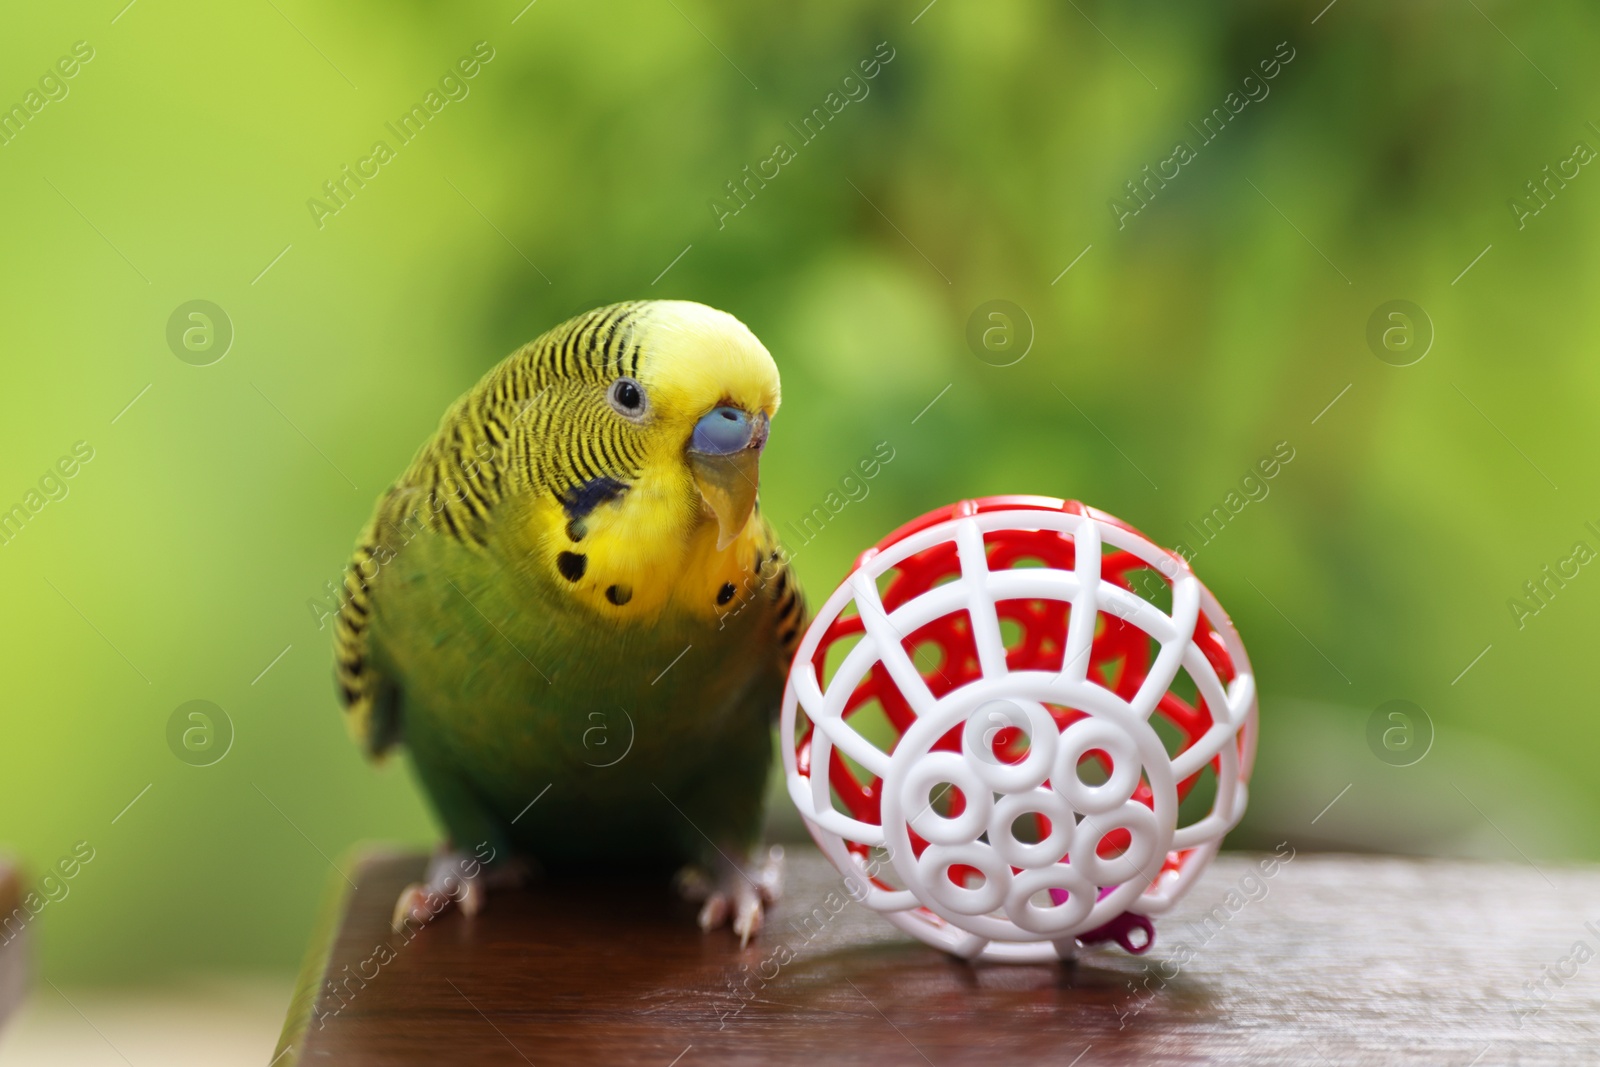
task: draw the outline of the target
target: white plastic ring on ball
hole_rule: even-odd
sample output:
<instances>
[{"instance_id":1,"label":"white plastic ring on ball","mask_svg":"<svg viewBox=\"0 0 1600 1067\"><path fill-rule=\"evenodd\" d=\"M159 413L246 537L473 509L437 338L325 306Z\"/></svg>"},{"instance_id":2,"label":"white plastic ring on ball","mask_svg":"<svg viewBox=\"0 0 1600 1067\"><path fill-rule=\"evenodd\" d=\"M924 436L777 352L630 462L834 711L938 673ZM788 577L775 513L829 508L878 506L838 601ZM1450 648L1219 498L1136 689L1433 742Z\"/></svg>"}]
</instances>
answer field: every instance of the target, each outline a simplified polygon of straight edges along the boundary
<instances>
[{"instance_id":1,"label":"white plastic ring on ball","mask_svg":"<svg viewBox=\"0 0 1600 1067\"><path fill-rule=\"evenodd\" d=\"M1141 763L1135 743L1126 732L1111 722L1100 718L1085 718L1073 724L1060 734L1051 781L1054 787L1078 811L1086 815L1104 814L1113 811L1131 799L1140 777ZM1086 784L1079 775L1079 765L1085 754L1097 750L1103 751L1112 763L1107 781L1097 785Z\"/></svg>"},{"instance_id":2,"label":"white plastic ring on ball","mask_svg":"<svg viewBox=\"0 0 1600 1067\"><path fill-rule=\"evenodd\" d=\"M1070 805L1058 794L1051 790L1038 788L1029 792L1006 795L996 802L989 823L989 840L998 855L1009 865L1026 868L1044 867L1060 863L1072 847L1075 834L1076 816ZM1035 812L1045 815L1050 825L1050 831L1039 842L1029 843L1018 840L1013 831L1013 824L1018 818Z\"/></svg>"},{"instance_id":3,"label":"white plastic ring on ball","mask_svg":"<svg viewBox=\"0 0 1600 1067\"><path fill-rule=\"evenodd\" d=\"M909 820L911 828L929 842L950 845L972 842L986 829L993 807L992 793L980 779L974 767L955 752L941 751L926 754L916 761L905 777L900 798L902 811L916 812ZM965 803L963 813L948 818L934 810L931 792L935 786L947 782L959 790Z\"/></svg>"},{"instance_id":4,"label":"white plastic ring on ball","mask_svg":"<svg viewBox=\"0 0 1600 1067\"><path fill-rule=\"evenodd\" d=\"M921 889L933 902L954 913L967 916L983 916L1000 907L1005 900L1013 879L1009 866L1002 862L993 849L976 840L954 845L930 844L917 860L917 871L923 883ZM967 865L980 871L985 878L982 886L971 888L956 883L948 876L951 865Z\"/></svg>"},{"instance_id":5,"label":"white plastic ring on ball","mask_svg":"<svg viewBox=\"0 0 1600 1067\"><path fill-rule=\"evenodd\" d=\"M1005 912L1018 927L1031 933L1049 936L1062 934L1082 922L1089 914L1096 902L1097 893L1095 885L1075 868L1064 865L1055 866L1025 871L1014 876L1005 902ZM1068 897L1064 902L1048 907L1040 907L1032 903L1032 898L1040 892L1052 889L1066 890Z\"/></svg>"},{"instance_id":6,"label":"white plastic ring on ball","mask_svg":"<svg viewBox=\"0 0 1600 1067\"><path fill-rule=\"evenodd\" d=\"M1138 879L1152 880L1158 872L1149 868L1157 862L1162 835L1155 813L1143 804L1130 800L1112 815L1087 816L1078 824L1073 848L1071 865L1082 872L1087 879L1100 886L1118 885ZM1109 859L1100 857L1097 850L1102 839L1120 828L1129 832L1130 843L1121 855Z\"/></svg>"},{"instance_id":7,"label":"white plastic ring on ball","mask_svg":"<svg viewBox=\"0 0 1600 1067\"><path fill-rule=\"evenodd\" d=\"M998 699L987 702L974 711L963 729L963 749L980 777L996 792L1013 793L1036 788L1048 778L1057 747L1058 729L1054 720L1040 703L1029 700ZM1024 729L1030 746L1025 756L1015 764L1003 762L995 753L993 744L996 733L1005 728Z\"/></svg>"}]
</instances>

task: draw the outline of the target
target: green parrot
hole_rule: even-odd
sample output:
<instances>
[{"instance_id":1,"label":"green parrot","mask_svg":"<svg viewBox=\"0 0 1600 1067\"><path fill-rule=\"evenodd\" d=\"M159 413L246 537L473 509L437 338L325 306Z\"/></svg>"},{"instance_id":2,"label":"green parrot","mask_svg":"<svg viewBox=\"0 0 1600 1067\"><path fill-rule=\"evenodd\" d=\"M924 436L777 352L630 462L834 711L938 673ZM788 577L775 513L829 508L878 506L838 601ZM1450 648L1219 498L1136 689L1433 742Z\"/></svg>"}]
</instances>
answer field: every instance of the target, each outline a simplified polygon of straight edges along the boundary
<instances>
[{"instance_id":1,"label":"green parrot","mask_svg":"<svg viewBox=\"0 0 1600 1067\"><path fill-rule=\"evenodd\" d=\"M757 501L758 463L781 398L778 371L765 346L734 316L690 301L648 301L603 306L557 326L508 357L451 406L400 480L380 498L349 565L335 630L336 678L353 738L375 760L400 744L448 835L426 877L401 895L394 921L428 921L449 897L470 915L482 908L488 889L532 869L679 868L679 890L703 903L698 920L705 931L729 922L743 942L758 929L781 881L781 850L758 850L771 753L770 732L805 616L804 601Z\"/></svg>"}]
</instances>

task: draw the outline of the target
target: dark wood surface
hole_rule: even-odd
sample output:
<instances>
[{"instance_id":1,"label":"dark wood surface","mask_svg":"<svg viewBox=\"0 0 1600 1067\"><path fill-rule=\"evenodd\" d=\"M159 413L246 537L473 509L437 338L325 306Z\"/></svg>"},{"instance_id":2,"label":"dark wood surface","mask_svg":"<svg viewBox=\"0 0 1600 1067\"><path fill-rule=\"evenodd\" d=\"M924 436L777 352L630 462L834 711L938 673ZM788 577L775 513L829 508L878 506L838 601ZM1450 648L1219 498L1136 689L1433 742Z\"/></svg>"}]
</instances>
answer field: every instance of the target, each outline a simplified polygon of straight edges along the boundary
<instances>
[{"instance_id":1,"label":"dark wood surface","mask_svg":"<svg viewBox=\"0 0 1600 1067\"><path fill-rule=\"evenodd\" d=\"M919 944L853 902L825 921L841 881L816 851L791 848L786 895L760 939L743 952L726 930L702 937L690 909L660 884L556 883L494 895L486 912L470 921L452 910L407 942L386 926L397 893L424 867L421 856L371 855L358 862L332 902L278 1050L277 1064L562 1064L700 1067L709 1064L1054 1064L1090 1067L1106 1064L1563 1064L1600 1062L1600 870L1300 854L1263 880L1254 855L1223 856L1172 914L1158 919L1156 944L1145 957L1097 949L1064 966L968 965ZM346 979L342 1001L325 991L327 978Z\"/></svg>"}]
</instances>

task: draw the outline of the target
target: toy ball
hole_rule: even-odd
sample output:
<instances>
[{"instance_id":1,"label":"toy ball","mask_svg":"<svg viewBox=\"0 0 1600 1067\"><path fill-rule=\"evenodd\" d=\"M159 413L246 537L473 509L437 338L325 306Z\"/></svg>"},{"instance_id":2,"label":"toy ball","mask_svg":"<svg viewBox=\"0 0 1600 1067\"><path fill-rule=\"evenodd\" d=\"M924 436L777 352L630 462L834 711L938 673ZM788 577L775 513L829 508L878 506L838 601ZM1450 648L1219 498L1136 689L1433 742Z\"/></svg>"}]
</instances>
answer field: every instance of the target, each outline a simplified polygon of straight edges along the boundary
<instances>
[{"instance_id":1,"label":"toy ball","mask_svg":"<svg viewBox=\"0 0 1600 1067\"><path fill-rule=\"evenodd\" d=\"M1154 943L1153 917L1170 908L1198 878L1244 811L1257 734L1257 699L1250 664L1234 626L1185 561L1116 518L1076 502L1027 495L966 500L916 519L861 555L848 578L822 606L797 649L782 705L781 736L787 788L818 845L845 877L850 895L922 941L964 958L1023 962L1072 957L1079 946L1113 941L1138 954Z\"/></svg>"}]
</instances>

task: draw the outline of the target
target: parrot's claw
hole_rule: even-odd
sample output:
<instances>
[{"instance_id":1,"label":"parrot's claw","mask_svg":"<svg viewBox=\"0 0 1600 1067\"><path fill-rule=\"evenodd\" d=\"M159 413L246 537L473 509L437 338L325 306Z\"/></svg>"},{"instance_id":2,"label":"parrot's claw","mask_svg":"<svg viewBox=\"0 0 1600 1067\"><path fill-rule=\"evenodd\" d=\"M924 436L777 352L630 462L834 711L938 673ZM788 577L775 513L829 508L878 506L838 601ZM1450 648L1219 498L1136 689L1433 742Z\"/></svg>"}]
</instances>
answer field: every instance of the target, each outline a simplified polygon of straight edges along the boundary
<instances>
[{"instance_id":1,"label":"parrot's claw","mask_svg":"<svg viewBox=\"0 0 1600 1067\"><path fill-rule=\"evenodd\" d=\"M724 861L718 864L718 875L714 881L701 869L694 867L685 868L677 877L677 888L686 900L703 901L698 917L698 924L703 932L709 932L729 922L743 949L763 924L765 908L780 899L784 868L782 847L773 846L759 866L743 866Z\"/></svg>"},{"instance_id":2,"label":"parrot's claw","mask_svg":"<svg viewBox=\"0 0 1600 1067\"><path fill-rule=\"evenodd\" d=\"M424 926L444 911L453 900L466 917L474 917L484 909L489 889L522 884L528 873L525 865L515 859L489 868L472 855L458 850L442 849L430 860L425 881L411 884L403 888L394 909L390 926L398 932L403 931L407 922Z\"/></svg>"}]
</instances>

